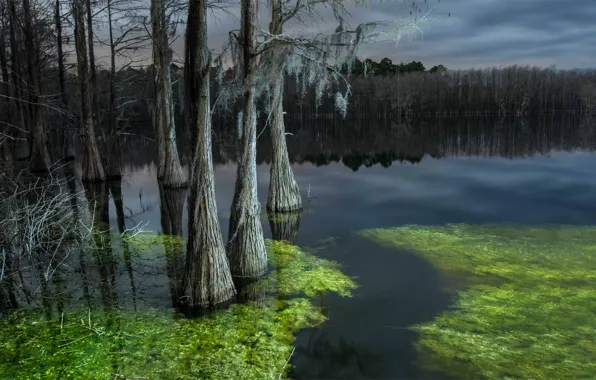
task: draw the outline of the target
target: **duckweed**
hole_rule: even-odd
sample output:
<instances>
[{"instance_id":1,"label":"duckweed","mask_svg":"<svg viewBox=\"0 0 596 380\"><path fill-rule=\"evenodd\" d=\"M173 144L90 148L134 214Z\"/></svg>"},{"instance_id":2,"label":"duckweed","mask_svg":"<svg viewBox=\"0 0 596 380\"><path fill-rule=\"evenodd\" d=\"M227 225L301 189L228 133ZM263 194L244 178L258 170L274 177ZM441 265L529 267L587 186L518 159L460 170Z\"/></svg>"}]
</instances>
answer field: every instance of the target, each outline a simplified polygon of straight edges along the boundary
<instances>
[{"instance_id":1,"label":"duckweed","mask_svg":"<svg viewBox=\"0 0 596 380\"><path fill-rule=\"evenodd\" d=\"M412 250L438 268L459 290L452 308L431 321L411 327L421 335L417 343L422 365L460 379L595 379L596 368L596 227L553 226L541 227L448 225L443 227L408 226L398 228L365 230L360 235L387 245Z\"/></svg>"}]
</instances>

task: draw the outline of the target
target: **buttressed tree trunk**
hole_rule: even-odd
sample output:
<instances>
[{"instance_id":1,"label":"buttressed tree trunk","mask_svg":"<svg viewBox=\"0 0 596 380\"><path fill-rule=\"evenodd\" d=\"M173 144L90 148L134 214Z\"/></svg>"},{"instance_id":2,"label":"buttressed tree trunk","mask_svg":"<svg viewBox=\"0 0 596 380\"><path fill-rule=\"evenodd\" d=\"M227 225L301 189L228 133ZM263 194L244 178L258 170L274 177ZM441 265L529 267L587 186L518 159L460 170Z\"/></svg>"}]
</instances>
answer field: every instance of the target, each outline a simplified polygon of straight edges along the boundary
<instances>
[{"instance_id":1,"label":"buttressed tree trunk","mask_svg":"<svg viewBox=\"0 0 596 380\"><path fill-rule=\"evenodd\" d=\"M157 135L158 161L158 176L164 187L181 187L187 185L187 180L180 163L176 142L176 138L173 96L171 78L171 50L168 43L166 15L166 9L164 0L152 0L151 7L154 69L156 102L155 125Z\"/></svg>"},{"instance_id":2,"label":"buttressed tree trunk","mask_svg":"<svg viewBox=\"0 0 596 380\"><path fill-rule=\"evenodd\" d=\"M243 278L258 278L267 272L267 256L260 217L260 206L257 195L256 148L256 106L255 102L257 57L256 52L256 35L258 4L257 0L242 0L242 21L241 44L243 51L242 67L245 90L243 102L242 123L242 135L241 139L234 198L232 204L229 232L229 249L230 265L233 276Z\"/></svg>"},{"instance_id":3,"label":"buttressed tree trunk","mask_svg":"<svg viewBox=\"0 0 596 380\"><path fill-rule=\"evenodd\" d=\"M190 0L189 5L185 52L185 75L187 108L189 115L189 126L192 131L192 154L189 200L189 230L183 287L187 305L193 307L198 306L203 307L217 304L227 301L235 295L235 289L231 275L218 219L215 194L212 149L209 76L210 62L207 41L207 0Z\"/></svg>"},{"instance_id":4,"label":"buttressed tree trunk","mask_svg":"<svg viewBox=\"0 0 596 380\"><path fill-rule=\"evenodd\" d=\"M81 126L83 130L85 147L82 165L82 181L89 182L105 181L105 176L97 145L93 117L91 109L91 97L89 85L89 72L87 50L85 34L84 9L85 0L73 0L73 12L75 20L75 40L77 59L78 78L80 83L81 115Z\"/></svg>"},{"instance_id":5,"label":"buttressed tree trunk","mask_svg":"<svg viewBox=\"0 0 596 380\"><path fill-rule=\"evenodd\" d=\"M26 48L28 79L28 91L29 95L28 99L30 112L30 167L32 172L45 173L49 172L50 162L49 155L47 151L45 129L42 120L42 111L39 105L39 98L38 57L39 55L35 45L35 41L33 33L33 25L31 17L31 10L29 0L23 0L25 42Z\"/></svg>"},{"instance_id":6,"label":"buttressed tree trunk","mask_svg":"<svg viewBox=\"0 0 596 380\"><path fill-rule=\"evenodd\" d=\"M271 106L270 129L272 145L272 159L270 173L270 183L267 204L267 210L274 212L285 212L299 210L302 208L302 201L299 188L292 171L288 155L284 122L283 98L284 82L284 66L280 64L277 72L273 73L275 80L273 95ZM282 4L281 0L271 0L271 20L269 28L270 33L274 35L283 33L283 19ZM273 45L271 50L275 50L275 45Z\"/></svg>"}]
</instances>

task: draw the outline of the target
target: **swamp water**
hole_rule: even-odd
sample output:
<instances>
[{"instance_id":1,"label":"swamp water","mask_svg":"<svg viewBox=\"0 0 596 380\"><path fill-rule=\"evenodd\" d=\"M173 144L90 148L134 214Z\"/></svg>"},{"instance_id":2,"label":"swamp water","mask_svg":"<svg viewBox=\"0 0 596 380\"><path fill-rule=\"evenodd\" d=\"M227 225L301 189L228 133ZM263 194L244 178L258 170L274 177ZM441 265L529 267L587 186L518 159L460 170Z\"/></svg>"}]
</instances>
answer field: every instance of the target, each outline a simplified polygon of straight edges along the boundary
<instances>
[{"instance_id":1,"label":"swamp water","mask_svg":"<svg viewBox=\"0 0 596 380\"><path fill-rule=\"evenodd\" d=\"M596 372L596 159L596 126L592 120L546 120L530 121L444 121L413 125L291 125L288 147L305 205L302 214L284 218L262 216L266 238L289 240L292 244L268 240L270 274L242 291L238 303L207 317L187 319L172 309L183 264L184 241L175 235L186 234L185 191L160 189L151 150L131 144L123 182L93 190L103 202L97 212L113 231L103 235L99 254L70 258L34 310L12 311L0 321L0 378L97 379L118 375L156 379L281 379L593 379ZM214 147L216 191L222 229L225 237L235 178L233 139L222 132ZM259 196L264 205L268 187L268 135L262 134L259 149ZM146 234L123 239L117 231L143 224Z\"/></svg>"}]
</instances>

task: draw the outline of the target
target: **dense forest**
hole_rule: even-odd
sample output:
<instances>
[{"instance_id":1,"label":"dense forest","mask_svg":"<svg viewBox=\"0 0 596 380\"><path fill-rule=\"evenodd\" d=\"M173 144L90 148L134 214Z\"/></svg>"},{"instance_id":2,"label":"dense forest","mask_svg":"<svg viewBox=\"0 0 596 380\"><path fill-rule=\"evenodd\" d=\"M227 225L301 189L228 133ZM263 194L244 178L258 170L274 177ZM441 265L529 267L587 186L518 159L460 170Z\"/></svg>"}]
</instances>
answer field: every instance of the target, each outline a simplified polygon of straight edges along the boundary
<instances>
[{"instance_id":1,"label":"dense forest","mask_svg":"<svg viewBox=\"0 0 596 380\"><path fill-rule=\"evenodd\" d=\"M350 106L346 119L350 120L375 118L379 120L419 119L429 116L519 115L552 114L568 113L575 114L596 114L596 72L560 71L550 68L519 66L466 70L448 70L440 64L426 71L421 62L393 65L387 57L379 62L368 60L367 64L370 68L365 75L360 71L353 70L349 81L352 92L348 99ZM129 68L116 72L117 83L130 83L118 89L118 99L123 105L118 112L119 126L124 129L128 123L143 122L151 124L154 104L152 73L152 66L135 68ZM301 83L288 76L285 82L284 97L284 108L287 113L286 118L310 119L315 118L330 118L344 119L336 112L332 96L324 98L318 105L313 92L308 91L303 95ZM173 94L177 124L182 127L185 123L184 112L183 69L174 64L172 68ZM109 105L109 72L98 69L98 105L100 125L106 130ZM68 75L67 80L74 90L69 95L70 113L75 116L78 112L76 78ZM229 109L221 109L213 115L215 121L227 122L236 115ZM211 73L212 106L217 100L218 86L216 82L217 68L213 67ZM354 67L362 62L356 59Z\"/></svg>"}]
</instances>

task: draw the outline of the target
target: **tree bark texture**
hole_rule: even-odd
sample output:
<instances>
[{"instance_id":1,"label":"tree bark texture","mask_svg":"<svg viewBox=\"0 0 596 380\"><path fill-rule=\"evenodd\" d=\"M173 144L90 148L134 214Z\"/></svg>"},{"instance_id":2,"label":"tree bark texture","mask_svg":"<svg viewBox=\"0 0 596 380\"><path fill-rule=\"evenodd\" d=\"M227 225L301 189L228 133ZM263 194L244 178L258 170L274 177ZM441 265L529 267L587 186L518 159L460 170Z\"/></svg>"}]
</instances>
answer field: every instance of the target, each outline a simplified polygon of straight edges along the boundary
<instances>
[{"instance_id":1,"label":"tree bark texture","mask_svg":"<svg viewBox=\"0 0 596 380\"><path fill-rule=\"evenodd\" d=\"M57 47L60 95L61 105L64 110L68 110L68 101L66 91L65 71L64 62L64 58L62 42L62 24L60 4L60 0L55 0L55 22ZM74 131L70 118L64 117L62 121L64 123L62 133L63 154L65 159L69 160L74 159L75 155L74 146L74 141L73 137Z\"/></svg>"},{"instance_id":2,"label":"tree bark texture","mask_svg":"<svg viewBox=\"0 0 596 380\"><path fill-rule=\"evenodd\" d=\"M112 14L112 0L108 0L107 4L110 47L110 73L109 94L108 125L107 158L106 162L107 168L107 179L119 179L122 177L120 144L118 139L117 130L116 103L116 90L115 85L116 69L116 65L115 61L116 55L113 33Z\"/></svg>"},{"instance_id":3,"label":"tree bark texture","mask_svg":"<svg viewBox=\"0 0 596 380\"><path fill-rule=\"evenodd\" d=\"M156 99L155 126L157 135L158 161L158 176L164 187L181 187L187 185L187 178L181 166L176 141L175 118L171 74L171 50L168 43L166 15L166 9L164 0L152 0L151 7L154 71L155 81L155 93Z\"/></svg>"},{"instance_id":4,"label":"tree bark texture","mask_svg":"<svg viewBox=\"0 0 596 380\"><path fill-rule=\"evenodd\" d=\"M240 141L236 183L229 227L229 254L232 276L244 278L258 278L267 272L267 256L260 217L260 206L257 195L256 146L256 106L255 102L257 61L256 48L256 35L258 4L257 0L242 0L242 27L241 37L243 49L243 76L245 88L242 118L242 136Z\"/></svg>"},{"instance_id":5,"label":"tree bark texture","mask_svg":"<svg viewBox=\"0 0 596 380\"><path fill-rule=\"evenodd\" d=\"M299 188L293 173L288 155L284 122L283 97L284 81L285 81L283 64L280 63L276 73L272 73L275 77L273 96L270 113L270 130L272 145L272 158L270 172L270 183L267 204L267 210L274 212L286 212L298 210L302 209L302 201ZM269 26L271 35L281 34L283 30L283 26L282 21L283 13L281 0L271 0L271 21ZM275 50L275 42L271 48Z\"/></svg>"},{"instance_id":6,"label":"tree bark texture","mask_svg":"<svg viewBox=\"0 0 596 380\"><path fill-rule=\"evenodd\" d=\"M86 182L96 182L105 180L105 176L103 167L97 145L93 117L91 107L91 97L89 83L89 71L87 49L85 35L84 10L84 0L74 0L73 5L73 11L75 19L75 39L77 58L77 66L80 85L81 111L81 126L83 130L84 140L84 152L82 166L82 180Z\"/></svg>"},{"instance_id":7,"label":"tree bark texture","mask_svg":"<svg viewBox=\"0 0 596 380\"><path fill-rule=\"evenodd\" d=\"M86 14L87 32L89 60L89 82L91 97L91 105L90 109L94 124L100 127L99 122L99 116L97 108L98 107L97 84L97 75L95 62L94 47L93 17L93 12L91 0L86 0Z\"/></svg>"},{"instance_id":8,"label":"tree bark texture","mask_svg":"<svg viewBox=\"0 0 596 380\"><path fill-rule=\"evenodd\" d=\"M189 213L188 227L189 231L183 286L186 304L192 307L207 307L227 301L235 295L235 289L231 275L218 219L215 193L212 154L212 131L211 127L209 71L210 63L207 41L207 0L190 0L189 6L185 52L185 73L187 109L189 117L189 126L192 131L192 155L189 197L188 201Z\"/></svg>"},{"instance_id":9,"label":"tree bark texture","mask_svg":"<svg viewBox=\"0 0 596 380\"><path fill-rule=\"evenodd\" d=\"M30 167L32 172L37 173L49 173L50 160L46 144L46 138L45 129L42 120L42 111L39 103L40 99L39 95L40 91L38 73L38 53L33 32L33 25L29 0L24 0L23 3L25 40L27 61L28 81L28 97L30 121Z\"/></svg>"},{"instance_id":10,"label":"tree bark texture","mask_svg":"<svg viewBox=\"0 0 596 380\"><path fill-rule=\"evenodd\" d=\"M25 132L29 130L26 116L28 107L24 106L23 101L25 99L22 84L22 79L21 66L19 54L15 53L19 51L19 47L17 41L17 31L18 23L15 0L8 0L9 20L9 30L11 57L11 77L14 90L14 101L17 114L17 122L15 135L19 137L24 142L27 136ZM29 158L30 152L28 144L24 143L19 143L15 150L15 158L21 160Z\"/></svg>"}]
</instances>

